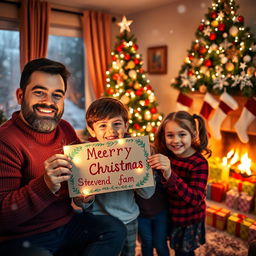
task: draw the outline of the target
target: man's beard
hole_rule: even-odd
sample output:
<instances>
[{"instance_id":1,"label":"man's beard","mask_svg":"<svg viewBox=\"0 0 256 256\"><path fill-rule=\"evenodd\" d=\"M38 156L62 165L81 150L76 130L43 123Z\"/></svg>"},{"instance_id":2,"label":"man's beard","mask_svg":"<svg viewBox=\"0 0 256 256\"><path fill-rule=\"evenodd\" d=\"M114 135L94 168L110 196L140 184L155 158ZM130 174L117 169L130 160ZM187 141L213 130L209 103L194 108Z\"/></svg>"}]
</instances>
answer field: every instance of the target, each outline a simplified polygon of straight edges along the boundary
<instances>
[{"instance_id":1,"label":"man's beard","mask_svg":"<svg viewBox=\"0 0 256 256\"><path fill-rule=\"evenodd\" d=\"M24 118L33 129L39 132L45 133L49 133L55 129L63 114L64 108L61 112L57 113L58 109L56 106L52 105L49 106L45 104L36 104L32 106L32 111L30 108L23 99L21 106L21 108L22 114ZM56 110L55 116L53 117L42 117L37 115L36 112L36 108L39 107L51 109Z\"/></svg>"}]
</instances>

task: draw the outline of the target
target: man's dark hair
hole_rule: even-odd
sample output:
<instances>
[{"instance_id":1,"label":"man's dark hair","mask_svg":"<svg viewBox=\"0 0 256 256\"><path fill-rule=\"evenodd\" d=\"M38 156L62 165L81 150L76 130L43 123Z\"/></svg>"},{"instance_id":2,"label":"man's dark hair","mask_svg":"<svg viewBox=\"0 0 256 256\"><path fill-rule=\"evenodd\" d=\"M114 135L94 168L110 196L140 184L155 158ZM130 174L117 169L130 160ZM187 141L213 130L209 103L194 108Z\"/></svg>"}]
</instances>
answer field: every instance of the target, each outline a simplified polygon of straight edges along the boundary
<instances>
[{"instance_id":1,"label":"man's dark hair","mask_svg":"<svg viewBox=\"0 0 256 256\"><path fill-rule=\"evenodd\" d=\"M70 75L70 73L67 69L62 63L58 62L45 58L38 58L40 59L35 59L27 63L24 68L21 75L20 83L20 87L24 92L26 88L30 81L30 77L34 72L39 71L51 74L59 74L63 79L65 87L65 92L67 89L67 80Z\"/></svg>"}]
</instances>

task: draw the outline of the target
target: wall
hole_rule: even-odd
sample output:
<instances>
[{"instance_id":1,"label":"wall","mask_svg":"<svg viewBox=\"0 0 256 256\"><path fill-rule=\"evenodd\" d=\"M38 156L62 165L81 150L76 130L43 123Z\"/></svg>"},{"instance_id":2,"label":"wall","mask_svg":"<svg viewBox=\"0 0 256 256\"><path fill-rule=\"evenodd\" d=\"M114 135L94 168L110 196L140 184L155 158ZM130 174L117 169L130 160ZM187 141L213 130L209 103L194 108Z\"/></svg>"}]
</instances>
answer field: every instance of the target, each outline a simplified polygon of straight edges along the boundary
<instances>
[{"instance_id":1,"label":"wall","mask_svg":"<svg viewBox=\"0 0 256 256\"><path fill-rule=\"evenodd\" d=\"M171 80L177 76L180 68L186 55L187 51L190 47L192 42L195 38L195 32L201 21L207 13L212 1L208 0L179 0L168 5L153 9L142 13L138 13L128 16L128 19L135 20L131 26L132 31L138 39L139 50L145 62L145 69L147 69L147 48L153 46L164 45L168 45L168 70L166 75L146 75L150 80L159 104L159 110L165 114L176 109L176 100L178 92L170 87ZM255 13L256 9L255 0L241 0L236 2L240 5L239 13L245 17L245 25L250 27L252 32L256 35L256 17ZM187 9L182 13L183 7Z\"/></svg>"}]
</instances>

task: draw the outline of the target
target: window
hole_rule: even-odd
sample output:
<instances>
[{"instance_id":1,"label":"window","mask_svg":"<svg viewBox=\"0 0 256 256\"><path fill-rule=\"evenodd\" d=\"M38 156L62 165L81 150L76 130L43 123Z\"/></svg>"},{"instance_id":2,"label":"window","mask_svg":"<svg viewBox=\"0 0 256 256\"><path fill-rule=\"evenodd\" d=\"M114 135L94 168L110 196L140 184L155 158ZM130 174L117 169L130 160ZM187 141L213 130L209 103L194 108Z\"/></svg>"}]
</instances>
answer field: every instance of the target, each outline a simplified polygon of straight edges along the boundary
<instances>
[{"instance_id":1,"label":"window","mask_svg":"<svg viewBox=\"0 0 256 256\"><path fill-rule=\"evenodd\" d=\"M84 63L83 42L82 38L76 37L71 37L50 35L48 43L48 56L49 58L60 62L66 65L70 72L71 72L71 76L69 80L65 103L65 109L63 119L67 120L76 130L84 129L85 125L85 111L84 78Z\"/></svg>"},{"instance_id":2,"label":"window","mask_svg":"<svg viewBox=\"0 0 256 256\"><path fill-rule=\"evenodd\" d=\"M4 113L8 119L14 111L19 109L16 99L16 95L15 94L16 90L19 86L20 75L19 56L19 32L10 30L0 30L0 107L4 112Z\"/></svg>"}]
</instances>

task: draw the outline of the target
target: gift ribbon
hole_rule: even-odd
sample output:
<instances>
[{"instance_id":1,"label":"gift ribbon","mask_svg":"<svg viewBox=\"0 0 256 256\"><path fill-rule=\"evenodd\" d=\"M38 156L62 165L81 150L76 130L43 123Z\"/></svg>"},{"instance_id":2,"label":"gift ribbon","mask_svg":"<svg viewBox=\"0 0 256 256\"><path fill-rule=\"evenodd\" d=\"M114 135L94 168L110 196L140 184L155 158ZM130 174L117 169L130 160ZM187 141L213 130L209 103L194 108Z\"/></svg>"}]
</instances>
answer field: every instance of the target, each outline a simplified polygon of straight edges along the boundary
<instances>
[{"instance_id":1,"label":"gift ribbon","mask_svg":"<svg viewBox=\"0 0 256 256\"><path fill-rule=\"evenodd\" d=\"M238 237L240 236L241 224L243 221L243 219L240 219L236 222L235 233Z\"/></svg>"}]
</instances>

